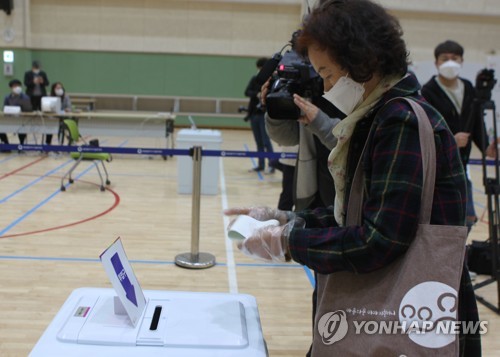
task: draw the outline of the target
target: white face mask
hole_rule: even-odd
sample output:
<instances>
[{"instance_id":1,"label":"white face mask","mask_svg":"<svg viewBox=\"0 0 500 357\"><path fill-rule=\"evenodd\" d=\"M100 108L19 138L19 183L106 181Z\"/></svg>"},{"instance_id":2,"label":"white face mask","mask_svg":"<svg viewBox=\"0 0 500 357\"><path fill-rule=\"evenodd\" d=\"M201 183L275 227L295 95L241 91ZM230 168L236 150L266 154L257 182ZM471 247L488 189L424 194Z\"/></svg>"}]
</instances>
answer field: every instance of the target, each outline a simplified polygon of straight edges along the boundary
<instances>
[{"instance_id":1,"label":"white face mask","mask_svg":"<svg viewBox=\"0 0 500 357\"><path fill-rule=\"evenodd\" d=\"M38 69L36 69L34 70L33 71L34 74L39 74L40 72L40 70Z\"/></svg>"},{"instance_id":2,"label":"white face mask","mask_svg":"<svg viewBox=\"0 0 500 357\"><path fill-rule=\"evenodd\" d=\"M339 79L335 84L329 91L324 93L323 97L345 114L347 115L351 114L358 104L359 105L362 101L365 90L363 84L358 83L346 76Z\"/></svg>"},{"instance_id":3,"label":"white face mask","mask_svg":"<svg viewBox=\"0 0 500 357\"><path fill-rule=\"evenodd\" d=\"M55 92L56 96L63 96L64 92L65 91L61 88L57 88L56 90L55 88Z\"/></svg>"},{"instance_id":4,"label":"white face mask","mask_svg":"<svg viewBox=\"0 0 500 357\"><path fill-rule=\"evenodd\" d=\"M440 75L447 79L453 79L457 78L460 72L461 66L461 64L457 62L452 60L448 60L439 66L438 70Z\"/></svg>"},{"instance_id":5,"label":"white face mask","mask_svg":"<svg viewBox=\"0 0 500 357\"><path fill-rule=\"evenodd\" d=\"M13 88L12 91L14 93L18 95L22 93L22 88L19 86L17 86Z\"/></svg>"}]
</instances>

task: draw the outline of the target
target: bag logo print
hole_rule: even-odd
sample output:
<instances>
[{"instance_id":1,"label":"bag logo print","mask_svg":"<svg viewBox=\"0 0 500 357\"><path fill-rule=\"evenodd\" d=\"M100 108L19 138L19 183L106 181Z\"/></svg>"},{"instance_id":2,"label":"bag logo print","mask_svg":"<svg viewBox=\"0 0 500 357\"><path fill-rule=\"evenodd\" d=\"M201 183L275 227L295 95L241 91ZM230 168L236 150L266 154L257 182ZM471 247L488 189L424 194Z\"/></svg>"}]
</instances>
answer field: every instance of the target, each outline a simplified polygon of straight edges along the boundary
<instances>
[{"instance_id":1,"label":"bag logo print","mask_svg":"<svg viewBox=\"0 0 500 357\"><path fill-rule=\"evenodd\" d=\"M426 281L415 286L406 293L401 302L399 310L399 319L402 324L406 322L406 326L413 326L417 325L422 328L416 329L412 328L411 331L407 331L409 338L418 345L429 348L441 348L455 341L456 334L442 333L441 328L448 326L456 321L458 302L458 292L450 286L437 281Z\"/></svg>"},{"instance_id":2,"label":"bag logo print","mask_svg":"<svg viewBox=\"0 0 500 357\"><path fill-rule=\"evenodd\" d=\"M444 347L454 342L457 334L455 326L457 317L458 297L457 291L449 285L435 281L428 281L416 285L406 292L399 305L399 321L385 320L385 315L378 311L367 310L369 315L384 316L383 320L353 320L356 334L364 333L369 335L386 333L407 335L413 342L422 347L435 349ZM321 316L317 324L317 329L324 345L331 345L343 339L347 334L349 326L345 310L338 310L333 312L328 312ZM357 315L358 309L346 309L353 312ZM358 310L364 316L365 309ZM390 329L382 328L387 325Z\"/></svg>"},{"instance_id":3,"label":"bag logo print","mask_svg":"<svg viewBox=\"0 0 500 357\"><path fill-rule=\"evenodd\" d=\"M318 322L318 331L322 339L322 342L326 345L330 345L334 343L343 339L346 335L348 331L348 325L345 311L342 310L338 310L334 312L329 312L323 315Z\"/></svg>"}]
</instances>

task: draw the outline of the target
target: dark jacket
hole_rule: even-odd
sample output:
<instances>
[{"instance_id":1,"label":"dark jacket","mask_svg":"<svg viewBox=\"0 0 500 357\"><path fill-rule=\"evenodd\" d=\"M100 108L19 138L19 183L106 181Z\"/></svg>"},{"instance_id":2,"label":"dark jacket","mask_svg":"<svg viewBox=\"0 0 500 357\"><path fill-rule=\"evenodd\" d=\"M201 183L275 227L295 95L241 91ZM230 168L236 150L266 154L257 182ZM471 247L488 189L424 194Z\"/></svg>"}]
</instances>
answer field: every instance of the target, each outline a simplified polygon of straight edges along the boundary
<instances>
[{"instance_id":1,"label":"dark jacket","mask_svg":"<svg viewBox=\"0 0 500 357\"><path fill-rule=\"evenodd\" d=\"M249 118L256 114L264 115L264 111L260 104L260 101L257 95L262 90L257 81L257 76L253 76L249 82L245 91L245 96L249 97L250 99L247 110L248 111L247 116Z\"/></svg>"},{"instance_id":2,"label":"dark jacket","mask_svg":"<svg viewBox=\"0 0 500 357\"><path fill-rule=\"evenodd\" d=\"M34 80L35 76L39 76L43 78L44 83L40 85L42 94L41 96L46 96L47 94L46 87L50 84L46 74L44 71L40 71L39 73L35 75L32 70L28 70L30 71L25 72L24 80L24 84L26 87L26 94L31 97L33 96L33 92L35 88L36 84L35 85Z\"/></svg>"},{"instance_id":3,"label":"dark jacket","mask_svg":"<svg viewBox=\"0 0 500 357\"><path fill-rule=\"evenodd\" d=\"M32 105L30 99L30 97L23 93L19 95L15 95L11 93L11 94L6 95L4 98L4 106L17 106L21 107L21 111L24 112L28 112L32 111Z\"/></svg>"},{"instance_id":4,"label":"dark jacket","mask_svg":"<svg viewBox=\"0 0 500 357\"><path fill-rule=\"evenodd\" d=\"M461 159L465 166L468 162L473 141L480 150L484 151L487 146L488 139L481 113L478 112L478 108L474 104L475 90L471 82L465 79L460 78L464 84L464 96L462 104L462 109L460 115L457 111L454 105L448 96L441 88L436 81L436 76L433 76L423 87L421 92L423 96L444 118L450 129L453 134L460 132L465 132L470 133L470 139L467 145L460 149ZM483 135L486 140L483 141Z\"/></svg>"}]
</instances>

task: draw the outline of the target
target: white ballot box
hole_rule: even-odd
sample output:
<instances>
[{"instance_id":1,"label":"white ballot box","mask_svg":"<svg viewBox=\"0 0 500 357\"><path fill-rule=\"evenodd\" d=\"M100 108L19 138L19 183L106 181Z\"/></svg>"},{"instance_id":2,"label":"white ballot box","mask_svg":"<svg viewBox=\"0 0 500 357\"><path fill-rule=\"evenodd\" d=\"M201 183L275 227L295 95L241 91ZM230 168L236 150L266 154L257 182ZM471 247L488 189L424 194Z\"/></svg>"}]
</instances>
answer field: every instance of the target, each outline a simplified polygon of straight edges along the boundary
<instances>
[{"instance_id":1,"label":"white ballot box","mask_svg":"<svg viewBox=\"0 0 500 357\"><path fill-rule=\"evenodd\" d=\"M201 146L203 150L220 150L222 141L221 132L217 130L203 129L182 129L177 132L176 141L176 149L188 149L197 146ZM202 151L201 194L212 195L218 194L219 168L220 157L208 157L204 156ZM178 193L183 194L191 194L193 185L193 160L191 156L177 156L178 180Z\"/></svg>"},{"instance_id":2,"label":"white ballot box","mask_svg":"<svg viewBox=\"0 0 500 357\"><path fill-rule=\"evenodd\" d=\"M81 288L73 291L30 353L30 357L65 356L83 356L126 357L139 356L214 357L268 357L267 349L263 338L256 301L254 297L244 294L157 291L145 290L146 307L138 323L134 325L124 311L120 311L120 305L114 289L96 288Z\"/></svg>"}]
</instances>

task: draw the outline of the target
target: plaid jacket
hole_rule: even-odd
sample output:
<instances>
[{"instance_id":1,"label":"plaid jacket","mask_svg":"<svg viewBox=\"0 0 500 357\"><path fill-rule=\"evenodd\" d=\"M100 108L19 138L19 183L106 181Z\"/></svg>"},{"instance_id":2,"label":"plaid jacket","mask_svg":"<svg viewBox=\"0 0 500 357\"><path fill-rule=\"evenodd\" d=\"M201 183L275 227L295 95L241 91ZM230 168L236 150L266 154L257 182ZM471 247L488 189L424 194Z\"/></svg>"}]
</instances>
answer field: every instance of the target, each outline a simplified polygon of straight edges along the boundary
<instances>
[{"instance_id":1,"label":"plaid jacket","mask_svg":"<svg viewBox=\"0 0 500 357\"><path fill-rule=\"evenodd\" d=\"M423 99L419 92L420 86L414 75L409 75L384 95L377 105L357 125L349 146L346 189L348 195L355 168L367 139L367 146L362 163L365 174L365 201L363 207L363 222L361 226L339 227L333 216L333 207L297 212L306 222L306 229L292 229L289 239L290 252L293 259L319 273L326 274L341 271L354 271L358 273L366 273L386 266L405 253L416 234L421 201L422 183L422 170L417 118L408 103L396 100L384 105L389 100L396 97L409 97L421 104L429 117L435 133L436 151L436 179L431 224L465 225L466 178L454 138L440 114ZM459 295L458 319L462 321L478 321L476 301L467 269L464 267ZM460 336L461 355L478 356L482 353L479 335ZM375 130L369 130L373 123ZM348 196L344 202L348 203Z\"/></svg>"}]
</instances>

